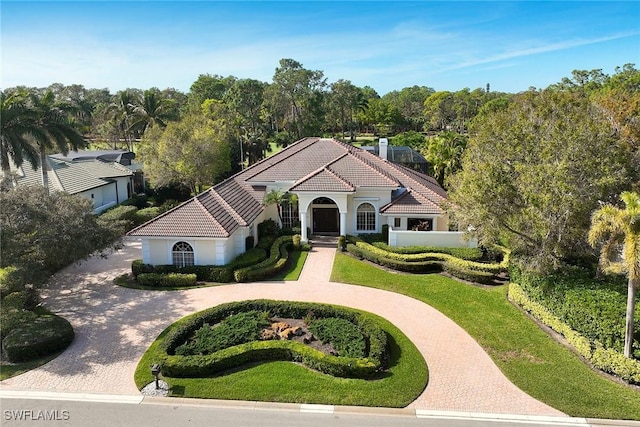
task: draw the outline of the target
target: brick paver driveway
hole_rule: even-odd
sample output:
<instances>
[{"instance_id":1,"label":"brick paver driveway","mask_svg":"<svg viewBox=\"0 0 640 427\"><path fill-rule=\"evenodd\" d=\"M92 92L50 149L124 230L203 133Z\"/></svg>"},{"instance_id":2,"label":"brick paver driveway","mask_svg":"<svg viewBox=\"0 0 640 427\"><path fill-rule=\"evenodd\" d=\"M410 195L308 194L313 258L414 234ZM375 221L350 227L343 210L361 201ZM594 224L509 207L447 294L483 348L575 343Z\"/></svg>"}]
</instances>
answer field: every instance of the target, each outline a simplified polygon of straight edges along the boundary
<instances>
[{"instance_id":1,"label":"brick paver driveway","mask_svg":"<svg viewBox=\"0 0 640 427\"><path fill-rule=\"evenodd\" d=\"M76 339L64 353L46 365L0 383L3 389L122 394L139 394L132 378L138 361L148 346L164 328L185 315L224 302L260 298L322 302L353 307L375 313L391 321L403 331L421 351L429 367L429 383L422 395L409 406L416 409L558 416L562 413L530 397L508 381L479 345L461 328L441 313L420 301L395 293L363 287L330 282L329 277L335 251L330 248L315 248L310 254L299 281L237 284L181 291L145 291L122 288L113 284L113 279L130 271L131 261L141 256L140 242L127 242L125 248L105 258L94 258L64 270L54 277L44 295L44 301L48 308L68 319L76 330Z\"/></svg>"}]
</instances>

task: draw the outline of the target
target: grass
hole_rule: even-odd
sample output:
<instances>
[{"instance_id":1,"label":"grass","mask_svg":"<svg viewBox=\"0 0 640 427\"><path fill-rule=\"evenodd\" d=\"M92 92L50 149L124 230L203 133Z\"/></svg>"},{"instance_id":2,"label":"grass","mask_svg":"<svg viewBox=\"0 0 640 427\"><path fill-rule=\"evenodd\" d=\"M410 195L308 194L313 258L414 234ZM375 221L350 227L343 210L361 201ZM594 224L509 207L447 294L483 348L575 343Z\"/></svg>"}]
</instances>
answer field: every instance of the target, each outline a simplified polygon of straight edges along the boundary
<instances>
[{"instance_id":1,"label":"grass","mask_svg":"<svg viewBox=\"0 0 640 427\"><path fill-rule=\"evenodd\" d=\"M378 321L389 337L390 359L390 368L378 378L370 380L338 378L316 372L301 365L290 362L268 362L252 365L220 375L208 378L163 378L170 386L171 396L197 398L302 403L387 407L403 407L415 400L426 387L428 373L426 363L414 344L397 328L388 321L368 313ZM153 380L149 367L162 359L162 352L159 348L161 341L172 327L168 327L150 347L139 362L135 375L136 385L140 388Z\"/></svg>"},{"instance_id":2,"label":"grass","mask_svg":"<svg viewBox=\"0 0 640 427\"><path fill-rule=\"evenodd\" d=\"M487 288L474 287L440 275L414 275L391 273L338 252L335 259L331 280L392 291L412 297L431 305L452 319L478 341L508 378L517 386L535 398L571 416L586 417L640 420L640 392L608 379L592 370L573 352L553 339L506 299L506 286Z\"/></svg>"},{"instance_id":3,"label":"grass","mask_svg":"<svg viewBox=\"0 0 640 427\"><path fill-rule=\"evenodd\" d=\"M294 281L298 280L301 273L303 267L308 255L308 251L301 251L297 250L291 252L290 257L289 264L285 270L279 274L269 279L271 281Z\"/></svg>"},{"instance_id":4,"label":"grass","mask_svg":"<svg viewBox=\"0 0 640 427\"><path fill-rule=\"evenodd\" d=\"M39 367L45 364L54 359L64 351L64 350L51 355L50 355L37 359L28 362L12 364L6 363L0 363L0 381L22 374L31 370Z\"/></svg>"}]
</instances>

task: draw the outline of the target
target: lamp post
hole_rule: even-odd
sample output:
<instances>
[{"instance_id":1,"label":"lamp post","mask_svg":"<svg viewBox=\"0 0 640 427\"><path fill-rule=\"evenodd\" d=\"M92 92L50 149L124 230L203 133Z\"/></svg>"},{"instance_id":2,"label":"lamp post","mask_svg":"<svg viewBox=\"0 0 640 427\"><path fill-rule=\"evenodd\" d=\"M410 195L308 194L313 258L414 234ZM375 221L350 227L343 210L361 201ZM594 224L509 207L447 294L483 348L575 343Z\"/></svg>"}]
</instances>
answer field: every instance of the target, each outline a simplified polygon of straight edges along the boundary
<instances>
[{"instance_id":1,"label":"lamp post","mask_svg":"<svg viewBox=\"0 0 640 427\"><path fill-rule=\"evenodd\" d=\"M151 372L152 374L155 378L155 387L157 391L159 388L159 382L158 377L160 373L161 369L159 364L153 364L151 368Z\"/></svg>"}]
</instances>

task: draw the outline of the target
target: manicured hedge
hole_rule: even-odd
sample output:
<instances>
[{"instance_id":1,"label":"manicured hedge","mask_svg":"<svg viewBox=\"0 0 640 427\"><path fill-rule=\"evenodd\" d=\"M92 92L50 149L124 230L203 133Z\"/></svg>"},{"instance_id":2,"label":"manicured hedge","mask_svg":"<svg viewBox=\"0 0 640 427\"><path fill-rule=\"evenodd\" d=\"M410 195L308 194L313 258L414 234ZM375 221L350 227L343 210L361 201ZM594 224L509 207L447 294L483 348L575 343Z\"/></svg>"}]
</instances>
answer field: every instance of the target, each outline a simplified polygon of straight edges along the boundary
<instances>
[{"instance_id":1,"label":"manicured hedge","mask_svg":"<svg viewBox=\"0 0 640 427\"><path fill-rule=\"evenodd\" d=\"M58 316L52 315L36 317L28 324L23 324L10 332L2 341L2 350L8 361L15 363L30 361L44 356L52 354L65 348L73 341L74 335L73 329L67 320Z\"/></svg>"},{"instance_id":2,"label":"manicured hedge","mask_svg":"<svg viewBox=\"0 0 640 427\"><path fill-rule=\"evenodd\" d=\"M624 380L631 383L640 384L640 361L627 358L621 353L613 349L604 348L601 343L591 341L553 314L541 304L530 299L524 289L518 283L510 283L509 288L509 299L523 308L543 323L564 336L577 352L599 369L618 376Z\"/></svg>"},{"instance_id":3,"label":"manicured hedge","mask_svg":"<svg viewBox=\"0 0 640 427\"><path fill-rule=\"evenodd\" d=\"M479 248L454 248L425 246L398 246L400 247L390 246L383 242L372 242L371 244L376 247L384 250L388 252L392 252L402 254L412 254L437 253L448 254L464 260L479 261L483 256L483 251Z\"/></svg>"},{"instance_id":4,"label":"manicured hedge","mask_svg":"<svg viewBox=\"0 0 640 427\"><path fill-rule=\"evenodd\" d=\"M239 282L254 281L261 280L276 274L286 267L289 257L288 247L292 245L293 240L292 236L281 236L275 240L271 246L269 258L257 264L235 270L234 275L235 280Z\"/></svg>"},{"instance_id":5,"label":"manicured hedge","mask_svg":"<svg viewBox=\"0 0 640 427\"><path fill-rule=\"evenodd\" d=\"M161 348L167 355L162 365L163 373L168 376L205 376L252 361L263 360L291 360L300 362L313 369L336 376L355 377L366 377L387 366L387 335L371 318L351 309L322 304L283 301L255 300L223 304L186 317L173 325L161 344ZM291 341L256 341L227 348L206 356L175 356L176 349L205 324L216 324L232 315L248 311L268 312L271 317L317 319L336 317L344 319L355 324L369 342L368 358L348 358L327 355L303 344Z\"/></svg>"},{"instance_id":6,"label":"manicured hedge","mask_svg":"<svg viewBox=\"0 0 640 427\"><path fill-rule=\"evenodd\" d=\"M197 278L196 274L174 273L163 274L157 273L142 273L137 276L138 283L143 286L156 287L184 287L195 286L197 283Z\"/></svg>"},{"instance_id":7,"label":"manicured hedge","mask_svg":"<svg viewBox=\"0 0 640 427\"><path fill-rule=\"evenodd\" d=\"M520 285L531 300L540 304L573 329L593 342L600 342L604 348L611 348L622 353L624 343L624 337L627 291L627 284L624 277L593 277L591 272L577 268L567 267L553 274L543 275L524 270L514 263L510 270L511 279ZM635 339L637 349L640 329L640 305L637 305L634 320Z\"/></svg>"},{"instance_id":8,"label":"manicured hedge","mask_svg":"<svg viewBox=\"0 0 640 427\"><path fill-rule=\"evenodd\" d=\"M358 239L350 238L351 243L346 247L348 251L359 258L363 258L380 265L399 271L418 273L426 273L439 272L443 270L458 278L484 284L494 284L498 274L505 272L509 261L508 251L505 250L504 260L500 263L482 263L460 259L450 254L433 252L417 253L407 253L391 252Z\"/></svg>"},{"instance_id":9,"label":"manicured hedge","mask_svg":"<svg viewBox=\"0 0 640 427\"><path fill-rule=\"evenodd\" d=\"M309 326L309 330L320 340L324 343L331 343L340 356L353 357L365 357L366 343L360 330L352 323L345 319L332 317L314 320Z\"/></svg>"}]
</instances>

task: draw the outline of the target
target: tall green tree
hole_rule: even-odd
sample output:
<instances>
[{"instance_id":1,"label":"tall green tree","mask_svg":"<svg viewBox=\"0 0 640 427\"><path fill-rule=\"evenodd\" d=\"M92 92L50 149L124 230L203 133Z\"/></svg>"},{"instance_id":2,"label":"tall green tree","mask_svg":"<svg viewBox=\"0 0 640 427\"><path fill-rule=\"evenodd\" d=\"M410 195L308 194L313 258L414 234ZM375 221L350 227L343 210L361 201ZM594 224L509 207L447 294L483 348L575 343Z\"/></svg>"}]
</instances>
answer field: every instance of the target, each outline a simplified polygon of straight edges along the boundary
<instances>
[{"instance_id":1,"label":"tall green tree","mask_svg":"<svg viewBox=\"0 0 640 427\"><path fill-rule=\"evenodd\" d=\"M265 206L276 205L279 221L279 225L283 226L282 205L294 205L298 202L298 198L296 194L281 191L280 189L275 189L266 193L263 200L263 203Z\"/></svg>"},{"instance_id":2,"label":"tall green tree","mask_svg":"<svg viewBox=\"0 0 640 427\"><path fill-rule=\"evenodd\" d=\"M446 178L460 170L462 163L462 156L467 145L467 137L454 132L447 131L439 134L429 139L426 149L423 149L423 154L428 161L431 170L434 176L443 187L446 187Z\"/></svg>"},{"instance_id":3,"label":"tall green tree","mask_svg":"<svg viewBox=\"0 0 640 427\"><path fill-rule=\"evenodd\" d=\"M545 90L526 92L515 97L507 107L488 114L471 129L471 138L462 158L462 170L449 179L449 193L455 217L462 226L473 225L482 244L501 240L517 253L525 255L535 269L557 266L565 257L591 252L585 237L590 224L590 214L597 207L600 200L608 200L629 185L632 171L629 152L612 133L610 125L599 109L580 93Z\"/></svg>"},{"instance_id":4,"label":"tall green tree","mask_svg":"<svg viewBox=\"0 0 640 427\"><path fill-rule=\"evenodd\" d=\"M222 179L231 168L230 155L230 145L234 140L234 136L226 118L222 114L218 114L215 110L223 108L219 102L212 101L213 105L205 105L208 111L206 115L201 112L192 112L183 117L180 121L168 123L166 128L153 127L143 138L139 148L141 158L145 165L145 174L154 186L158 187L174 184L181 184L190 189L194 194L202 191L206 186L210 186Z\"/></svg>"},{"instance_id":5,"label":"tall green tree","mask_svg":"<svg viewBox=\"0 0 640 427\"><path fill-rule=\"evenodd\" d=\"M142 135L150 128L154 126L166 127L168 121L175 117L174 105L175 103L173 100L163 97L160 91L156 88L152 88L139 95L132 105L130 122L130 128L139 130Z\"/></svg>"},{"instance_id":6,"label":"tall green tree","mask_svg":"<svg viewBox=\"0 0 640 427\"><path fill-rule=\"evenodd\" d=\"M283 118L285 122L298 139L306 136L319 134L324 118L323 106L324 102L324 91L326 84L326 80L322 71L305 69L301 63L292 59L281 59L273 77L273 82L269 89L270 102L271 108L279 110L276 115Z\"/></svg>"},{"instance_id":7,"label":"tall green tree","mask_svg":"<svg viewBox=\"0 0 640 427\"><path fill-rule=\"evenodd\" d=\"M47 154L51 151L59 151L66 155L71 150L76 150L87 147L87 143L83 136L78 132L71 118L74 111L73 106L67 103L58 103L52 91L46 90L42 96L34 92L29 93L28 106L35 114L35 125L29 135L30 140L38 149L40 156L40 167L43 187L47 193L49 189Z\"/></svg>"},{"instance_id":8,"label":"tall green tree","mask_svg":"<svg viewBox=\"0 0 640 427\"><path fill-rule=\"evenodd\" d=\"M640 285L640 197L637 193L629 192L623 192L620 197L626 207L622 209L610 204L601 207L593 213L588 239L592 246L602 245L600 261L605 271L609 270L626 273L628 279L628 292L626 312L625 335L624 353L625 357L631 358L634 336L634 318L637 290Z\"/></svg>"},{"instance_id":9,"label":"tall green tree","mask_svg":"<svg viewBox=\"0 0 640 427\"><path fill-rule=\"evenodd\" d=\"M120 140L124 141L129 151L134 151L134 143L135 137L132 125L134 118L134 110L136 106L136 91L129 89L117 92L114 99L107 107L105 111L109 121L116 131L116 141L114 141L114 150L117 146L117 144Z\"/></svg>"},{"instance_id":10,"label":"tall green tree","mask_svg":"<svg viewBox=\"0 0 640 427\"><path fill-rule=\"evenodd\" d=\"M24 160L28 161L35 170L40 163L40 157L39 152L36 147L29 138L33 133L37 131L37 121L38 117L35 111L29 107L27 94L23 91L17 91L11 94L0 92L0 163L2 170L4 179L10 179L11 173L10 166L13 161L18 168L23 164Z\"/></svg>"},{"instance_id":11,"label":"tall green tree","mask_svg":"<svg viewBox=\"0 0 640 427\"><path fill-rule=\"evenodd\" d=\"M435 92L433 88L415 85L410 87L406 87L398 91L393 91L385 94L382 98L390 103L399 110L403 118L403 122L404 126L397 130L406 131L412 130L418 132L423 130L425 122L424 108L424 104L427 98Z\"/></svg>"},{"instance_id":12,"label":"tall green tree","mask_svg":"<svg viewBox=\"0 0 640 427\"><path fill-rule=\"evenodd\" d=\"M119 228L108 222L101 222L93 213L92 202L81 196L58 192L49 195L44 188L36 186L22 186L10 191L0 192L0 244L2 248L2 257L0 257L0 267L13 266L28 270L30 277L45 278L61 268L77 260L84 259L97 252L113 247L119 247Z\"/></svg>"}]
</instances>

